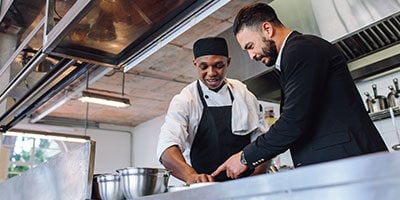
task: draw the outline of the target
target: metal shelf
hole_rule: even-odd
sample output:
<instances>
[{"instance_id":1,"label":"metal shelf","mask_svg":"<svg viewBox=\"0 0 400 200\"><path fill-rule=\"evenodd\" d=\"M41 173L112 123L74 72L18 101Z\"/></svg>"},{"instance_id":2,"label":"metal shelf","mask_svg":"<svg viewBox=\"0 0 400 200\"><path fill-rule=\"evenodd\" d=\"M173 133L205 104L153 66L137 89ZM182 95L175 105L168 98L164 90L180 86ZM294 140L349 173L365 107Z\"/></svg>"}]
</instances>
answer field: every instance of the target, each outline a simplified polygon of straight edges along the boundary
<instances>
[{"instance_id":1,"label":"metal shelf","mask_svg":"<svg viewBox=\"0 0 400 200\"><path fill-rule=\"evenodd\" d=\"M389 109L386 109L384 110L372 113L369 113L370 118L371 116L372 121L374 121L381 120L386 118L390 118L390 113ZM394 116L399 116L400 114L400 107L395 107L394 109L393 107Z\"/></svg>"}]
</instances>

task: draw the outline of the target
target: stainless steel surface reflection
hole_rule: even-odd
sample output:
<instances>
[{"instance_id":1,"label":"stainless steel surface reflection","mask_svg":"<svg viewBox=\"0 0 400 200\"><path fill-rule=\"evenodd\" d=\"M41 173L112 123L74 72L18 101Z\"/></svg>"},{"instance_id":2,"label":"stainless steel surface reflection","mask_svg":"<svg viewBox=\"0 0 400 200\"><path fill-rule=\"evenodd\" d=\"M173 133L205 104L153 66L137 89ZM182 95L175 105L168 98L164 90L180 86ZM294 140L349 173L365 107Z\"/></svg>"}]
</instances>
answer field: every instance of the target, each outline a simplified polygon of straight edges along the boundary
<instances>
[{"instance_id":1,"label":"stainless steel surface reflection","mask_svg":"<svg viewBox=\"0 0 400 200\"><path fill-rule=\"evenodd\" d=\"M180 6L184 6L191 2L188 0L170 0L166 1L148 0L103 0L93 4L87 15L80 21L78 25L73 31L69 33L69 37L64 38L61 45L65 51L71 48L84 49L89 48L93 51L104 53L105 52L116 55L120 53L132 43L140 41L144 34L150 34L147 32L164 24L166 19L172 16L180 10ZM87 27L87 29L81 29L82 26Z\"/></svg>"},{"instance_id":2,"label":"stainless steel surface reflection","mask_svg":"<svg viewBox=\"0 0 400 200\"><path fill-rule=\"evenodd\" d=\"M202 200L268 200L374 200L380 199L389 200L399 200L400 194L400 152L389 153L384 152L334 161L318 164L306 166L283 172L253 176L192 189L153 195L137 198L137 200L175 200L179 199Z\"/></svg>"},{"instance_id":3,"label":"stainless steel surface reflection","mask_svg":"<svg viewBox=\"0 0 400 200\"><path fill-rule=\"evenodd\" d=\"M52 200L80 200L87 199L88 195L90 197L90 191L89 181L91 176L89 166L90 166L91 142L86 142L72 151L61 153L54 157L49 161L27 171L0 184L0 199L3 200Z\"/></svg>"}]
</instances>

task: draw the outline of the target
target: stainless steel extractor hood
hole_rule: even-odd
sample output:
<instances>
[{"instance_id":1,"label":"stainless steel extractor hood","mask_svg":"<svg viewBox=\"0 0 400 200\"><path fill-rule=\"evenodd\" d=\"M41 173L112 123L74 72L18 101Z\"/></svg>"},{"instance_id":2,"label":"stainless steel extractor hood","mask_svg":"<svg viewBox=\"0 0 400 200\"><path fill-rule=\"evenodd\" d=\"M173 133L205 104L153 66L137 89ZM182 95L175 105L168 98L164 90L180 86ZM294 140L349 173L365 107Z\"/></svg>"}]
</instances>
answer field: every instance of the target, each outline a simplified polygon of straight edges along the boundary
<instances>
[{"instance_id":1,"label":"stainless steel extractor hood","mask_svg":"<svg viewBox=\"0 0 400 200\"><path fill-rule=\"evenodd\" d=\"M64 15L60 14L61 20L53 27L54 31L48 35L48 41L44 48L45 52L64 57L69 57L93 63L115 67L124 67L124 64L130 61L133 56L146 47L154 43L160 45L163 41L159 38L186 21L190 21L192 17L224 1L216 1L208 0L204 1L188 0L170 0L166 1L146 0L78 0L72 4L63 5L65 1L55 0L55 13L60 13L67 8L70 9Z\"/></svg>"},{"instance_id":2,"label":"stainless steel extractor hood","mask_svg":"<svg viewBox=\"0 0 400 200\"><path fill-rule=\"evenodd\" d=\"M148 0L33 0L9 0L2 3L0 17L0 31L7 35L12 35L15 39L16 46L9 46L15 50L10 56L0 58L7 61L0 68L0 77L10 80L5 84L0 86L0 106L7 105L5 110L0 109L0 131L5 131L53 98L66 99L60 92L69 87L69 91L81 87L86 83L85 78L95 79L109 71L115 69L127 71L151 53L160 48L211 13L225 4L230 0L207 0L203 1L191 0L170 0L166 1ZM51 60L51 66L44 72L37 71L38 67L48 65ZM24 86L24 90L19 89Z\"/></svg>"},{"instance_id":3,"label":"stainless steel extractor hood","mask_svg":"<svg viewBox=\"0 0 400 200\"><path fill-rule=\"evenodd\" d=\"M275 0L269 4L274 7L279 17L284 24L291 29L299 31L305 34L311 34L318 35L334 44L341 50L347 61L352 75L355 81L386 71L396 68L400 66L400 0L300 0L296 1L284 0ZM268 101L279 102L279 88L274 77L271 73L272 69L268 69L254 77L248 78L243 80L248 86L260 99ZM247 57L241 59L248 59L248 55L244 55ZM259 87L262 85L269 87Z\"/></svg>"},{"instance_id":4,"label":"stainless steel extractor hood","mask_svg":"<svg viewBox=\"0 0 400 200\"><path fill-rule=\"evenodd\" d=\"M389 70L399 66L399 56L400 30L400 1L396 0L350 0L335 0L323 5L321 1L312 0L311 1L321 36L327 39L336 45L342 52L349 64L349 68L355 81L359 80L381 72Z\"/></svg>"}]
</instances>

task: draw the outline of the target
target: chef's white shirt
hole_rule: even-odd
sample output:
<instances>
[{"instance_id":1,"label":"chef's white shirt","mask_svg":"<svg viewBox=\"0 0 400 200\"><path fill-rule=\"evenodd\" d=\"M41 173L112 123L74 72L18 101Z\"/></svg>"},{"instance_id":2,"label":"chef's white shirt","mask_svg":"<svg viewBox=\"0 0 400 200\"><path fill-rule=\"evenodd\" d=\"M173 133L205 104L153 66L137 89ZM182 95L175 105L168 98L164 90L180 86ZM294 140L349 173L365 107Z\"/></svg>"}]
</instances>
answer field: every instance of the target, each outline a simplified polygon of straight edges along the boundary
<instances>
[{"instance_id":1,"label":"chef's white shirt","mask_svg":"<svg viewBox=\"0 0 400 200\"><path fill-rule=\"evenodd\" d=\"M186 160L190 163L189 154L190 156L190 148L194 140L203 112L203 106L200 99L197 87L197 80L182 89L182 91L171 100L169 108L166 115L164 124L162 125L157 148L157 157L160 159L162 153L170 146L177 145L183 153ZM233 134L242 135L251 134L252 142L257 137L268 130L267 125L264 119L263 110L260 104L252 93L248 91L246 85L234 79L226 79L226 84L217 92L210 90L205 84L200 81L200 85L203 92L203 97L209 107L218 106L227 106L232 105L232 120L236 123L232 123ZM233 104L227 87L229 87L234 97L234 106ZM238 128L238 131L233 131Z\"/></svg>"}]
</instances>

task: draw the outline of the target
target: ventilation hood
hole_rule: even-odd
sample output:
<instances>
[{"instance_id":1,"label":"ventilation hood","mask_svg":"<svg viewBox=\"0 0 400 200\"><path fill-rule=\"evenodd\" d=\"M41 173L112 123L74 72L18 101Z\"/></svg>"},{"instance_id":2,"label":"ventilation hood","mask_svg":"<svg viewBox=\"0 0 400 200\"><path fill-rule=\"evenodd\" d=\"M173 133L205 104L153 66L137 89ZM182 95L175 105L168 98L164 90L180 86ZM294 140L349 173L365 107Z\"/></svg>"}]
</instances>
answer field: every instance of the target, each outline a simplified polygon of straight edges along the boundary
<instances>
[{"instance_id":1,"label":"ventilation hood","mask_svg":"<svg viewBox=\"0 0 400 200\"><path fill-rule=\"evenodd\" d=\"M127 71L135 65L228 2L230 0L207 0L203 1L191 0L170 0L166 1L148 0L32 0L7 0L1 1L0 26L0 42L5 38L14 38L15 41L5 48L14 50L7 55L2 52L0 60L0 76L6 83L0 85L0 131L5 131L11 127L55 96L61 96L60 92L71 86L70 91L87 84L86 79L93 81L113 69ZM44 67L45 71L38 71L39 67Z\"/></svg>"},{"instance_id":2,"label":"ventilation hood","mask_svg":"<svg viewBox=\"0 0 400 200\"><path fill-rule=\"evenodd\" d=\"M341 50L348 63L350 71L355 81L359 81L365 78L396 68L400 66L400 0L300 0L296 1L284 0L275 0L269 4L276 10L279 17L284 24L291 29L299 31L305 34L311 34L318 35L331 42ZM242 79L257 96L266 101L279 102L280 97L279 86L275 79L271 69L266 69L254 77ZM269 85L264 88L259 85ZM249 59L247 55L242 59Z\"/></svg>"}]
</instances>

